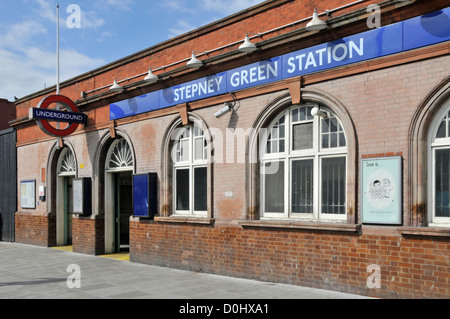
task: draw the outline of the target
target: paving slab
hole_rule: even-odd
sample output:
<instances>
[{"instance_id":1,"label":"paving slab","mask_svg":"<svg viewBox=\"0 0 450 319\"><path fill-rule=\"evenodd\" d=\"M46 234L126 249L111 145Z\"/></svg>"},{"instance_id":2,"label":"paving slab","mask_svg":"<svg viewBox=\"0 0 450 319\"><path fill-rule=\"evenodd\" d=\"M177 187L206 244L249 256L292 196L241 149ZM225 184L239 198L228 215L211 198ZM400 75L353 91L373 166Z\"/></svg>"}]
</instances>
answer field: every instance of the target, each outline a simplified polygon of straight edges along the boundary
<instances>
[{"instance_id":1,"label":"paving slab","mask_svg":"<svg viewBox=\"0 0 450 319\"><path fill-rule=\"evenodd\" d=\"M129 262L123 254L118 259L74 253L67 249L44 248L35 246L12 243L0 242L0 299L156 299L197 300L208 299L247 300L274 299L369 299L368 297L338 292L291 285L264 282L181 270ZM75 284L80 283L79 289Z\"/></svg>"}]
</instances>

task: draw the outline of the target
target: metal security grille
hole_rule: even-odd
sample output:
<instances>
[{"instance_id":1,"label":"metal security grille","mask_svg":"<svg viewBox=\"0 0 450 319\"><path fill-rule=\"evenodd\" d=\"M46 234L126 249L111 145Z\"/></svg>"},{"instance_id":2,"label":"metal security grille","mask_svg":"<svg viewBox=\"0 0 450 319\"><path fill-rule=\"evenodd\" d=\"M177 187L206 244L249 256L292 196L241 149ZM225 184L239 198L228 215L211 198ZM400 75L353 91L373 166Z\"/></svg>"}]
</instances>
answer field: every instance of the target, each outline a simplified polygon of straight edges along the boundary
<instances>
[{"instance_id":1,"label":"metal security grille","mask_svg":"<svg viewBox=\"0 0 450 319\"><path fill-rule=\"evenodd\" d=\"M14 215L17 210L17 164L16 137L16 132L12 129L7 129L9 130L0 131L0 189L2 190L0 193L0 240L5 241L14 242L15 238L14 230L15 222Z\"/></svg>"}]
</instances>

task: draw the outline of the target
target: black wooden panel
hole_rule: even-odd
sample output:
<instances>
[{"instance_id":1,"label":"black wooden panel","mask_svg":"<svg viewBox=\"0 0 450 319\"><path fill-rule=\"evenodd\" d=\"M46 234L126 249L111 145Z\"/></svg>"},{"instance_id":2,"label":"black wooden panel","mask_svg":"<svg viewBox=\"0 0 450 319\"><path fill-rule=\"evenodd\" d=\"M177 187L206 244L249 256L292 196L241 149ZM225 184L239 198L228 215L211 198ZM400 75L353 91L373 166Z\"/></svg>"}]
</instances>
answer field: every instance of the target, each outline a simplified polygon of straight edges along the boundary
<instances>
[{"instance_id":1,"label":"black wooden panel","mask_svg":"<svg viewBox=\"0 0 450 319\"><path fill-rule=\"evenodd\" d=\"M14 216L17 209L17 162L16 139L16 132L12 129L7 129L9 130L0 131L0 241L6 241L13 242L15 238L14 235L15 224L14 220Z\"/></svg>"}]
</instances>

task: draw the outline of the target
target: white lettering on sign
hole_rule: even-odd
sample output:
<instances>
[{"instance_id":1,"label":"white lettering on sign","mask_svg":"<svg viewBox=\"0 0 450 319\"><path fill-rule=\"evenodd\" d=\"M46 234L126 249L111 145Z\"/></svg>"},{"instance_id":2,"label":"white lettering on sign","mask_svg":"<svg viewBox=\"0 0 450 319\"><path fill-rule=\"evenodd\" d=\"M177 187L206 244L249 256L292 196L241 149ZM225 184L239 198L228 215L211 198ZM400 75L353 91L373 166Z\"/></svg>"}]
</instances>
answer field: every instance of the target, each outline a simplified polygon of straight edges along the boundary
<instances>
[{"instance_id":1,"label":"white lettering on sign","mask_svg":"<svg viewBox=\"0 0 450 319\"><path fill-rule=\"evenodd\" d=\"M177 88L173 91L174 97L175 102L181 101L187 99L200 98L209 94L212 94L221 90L222 80L223 78L219 76L212 79L207 80L194 83Z\"/></svg>"},{"instance_id":2,"label":"white lettering on sign","mask_svg":"<svg viewBox=\"0 0 450 319\"><path fill-rule=\"evenodd\" d=\"M42 118L59 120L68 121L79 121L79 122L84 120L84 116L80 114L81 115L77 114L62 112L55 112L44 110L36 110L35 112L36 116Z\"/></svg>"},{"instance_id":3,"label":"white lettering on sign","mask_svg":"<svg viewBox=\"0 0 450 319\"><path fill-rule=\"evenodd\" d=\"M325 64L330 64L335 61L338 62L342 61L348 58L352 58L357 55L362 57L364 54L364 38L360 38L358 46L354 41L350 41L347 43L340 43L334 46L329 46L328 48L324 48L290 57L287 61L289 67L287 70L288 73L293 73L296 71L301 71L322 66Z\"/></svg>"},{"instance_id":4,"label":"white lettering on sign","mask_svg":"<svg viewBox=\"0 0 450 319\"><path fill-rule=\"evenodd\" d=\"M278 61L271 63L263 64L253 67L249 69L244 69L233 73L230 78L230 83L233 87L237 87L248 84L251 84L269 79L278 77Z\"/></svg>"}]
</instances>

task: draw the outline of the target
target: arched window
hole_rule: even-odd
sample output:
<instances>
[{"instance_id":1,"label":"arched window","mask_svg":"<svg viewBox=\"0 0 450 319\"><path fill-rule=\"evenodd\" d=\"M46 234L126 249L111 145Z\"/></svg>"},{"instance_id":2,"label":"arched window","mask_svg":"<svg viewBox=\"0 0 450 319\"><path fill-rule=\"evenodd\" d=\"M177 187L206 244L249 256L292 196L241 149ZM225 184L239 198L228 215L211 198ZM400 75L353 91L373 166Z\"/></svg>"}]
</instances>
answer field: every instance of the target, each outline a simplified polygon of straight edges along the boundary
<instances>
[{"instance_id":1,"label":"arched window","mask_svg":"<svg viewBox=\"0 0 450 319\"><path fill-rule=\"evenodd\" d=\"M313 220L346 220L347 190L347 143L345 133L341 122L329 109L317 103L310 103L299 105L294 105L282 111L268 127L266 137L262 141L263 152L260 163L261 182L260 202L262 218L269 218L280 219L293 218Z\"/></svg>"},{"instance_id":2,"label":"arched window","mask_svg":"<svg viewBox=\"0 0 450 319\"><path fill-rule=\"evenodd\" d=\"M59 157L57 169L57 172L59 176L69 176L76 175L77 167L75 157L73 153L70 149L66 147L63 150Z\"/></svg>"},{"instance_id":3,"label":"arched window","mask_svg":"<svg viewBox=\"0 0 450 319\"><path fill-rule=\"evenodd\" d=\"M182 215L192 215L207 216L207 210L207 144L203 130L197 124L193 124L177 129L175 135L175 139L172 149L173 177L173 205L175 214Z\"/></svg>"},{"instance_id":4,"label":"arched window","mask_svg":"<svg viewBox=\"0 0 450 319\"><path fill-rule=\"evenodd\" d=\"M128 171L133 170L134 163L133 154L130 146L127 141L123 138L115 140L109 149L107 156L106 167L106 171Z\"/></svg>"},{"instance_id":5,"label":"arched window","mask_svg":"<svg viewBox=\"0 0 450 319\"><path fill-rule=\"evenodd\" d=\"M429 161L428 172L429 183L428 202L428 207L429 223L437 225L444 225L448 226L450 223L450 99L437 114L430 127L428 138L428 155Z\"/></svg>"}]
</instances>

